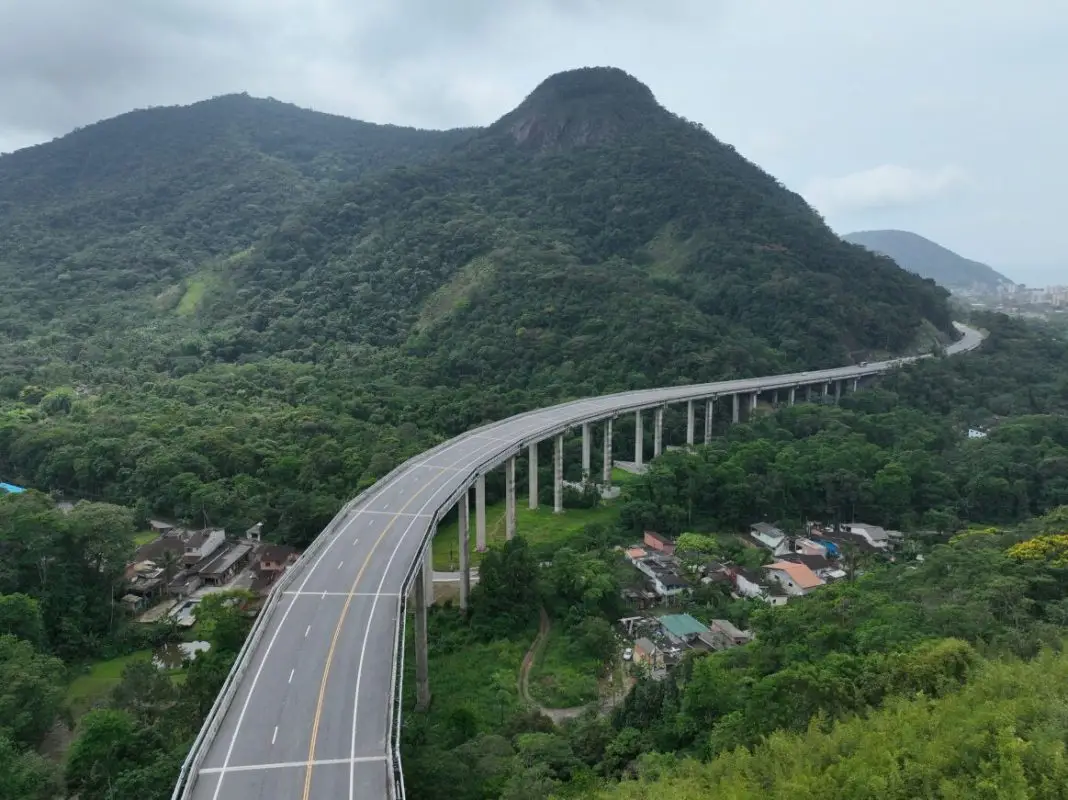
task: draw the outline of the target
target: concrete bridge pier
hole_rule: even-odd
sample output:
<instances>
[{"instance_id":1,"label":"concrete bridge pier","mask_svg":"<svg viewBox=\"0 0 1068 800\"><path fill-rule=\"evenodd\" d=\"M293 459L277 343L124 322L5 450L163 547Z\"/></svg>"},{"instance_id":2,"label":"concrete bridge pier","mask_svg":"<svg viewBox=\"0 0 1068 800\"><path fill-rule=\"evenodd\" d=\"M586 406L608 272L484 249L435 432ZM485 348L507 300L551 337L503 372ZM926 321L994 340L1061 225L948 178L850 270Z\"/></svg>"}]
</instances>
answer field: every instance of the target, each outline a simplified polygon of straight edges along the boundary
<instances>
[{"instance_id":1,"label":"concrete bridge pier","mask_svg":"<svg viewBox=\"0 0 1068 800\"><path fill-rule=\"evenodd\" d=\"M581 427L582 439L582 478L583 482L589 480L591 473L591 426L589 422L584 422Z\"/></svg>"},{"instance_id":2,"label":"concrete bridge pier","mask_svg":"<svg viewBox=\"0 0 1068 800\"><path fill-rule=\"evenodd\" d=\"M737 393L732 396L732 421L735 425L740 422L740 397Z\"/></svg>"},{"instance_id":3,"label":"concrete bridge pier","mask_svg":"<svg viewBox=\"0 0 1068 800\"><path fill-rule=\"evenodd\" d=\"M435 592L433 578L433 570L432 566L433 560L432 545L427 550L427 563L431 566L423 571L424 589L427 604L432 605L435 601ZM437 533L436 524L431 532L429 540L432 543Z\"/></svg>"},{"instance_id":4,"label":"concrete bridge pier","mask_svg":"<svg viewBox=\"0 0 1068 800\"><path fill-rule=\"evenodd\" d=\"M561 433L556 435L554 445L554 513L563 513L563 451L564 435Z\"/></svg>"},{"instance_id":5,"label":"concrete bridge pier","mask_svg":"<svg viewBox=\"0 0 1068 800\"><path fill-rule=\"evenodd\" d=\"M695 414L694 401L690 399L687 403L687 412L686 445L693 448L695 436Z\"/></svg>"},{"instance_id":6,"label":"concrete bridge pier","mask_svg":"<svg viewBox=\"0 0 1068 800\"><path fill-rule=\"evenodd\" d=\"M664 407L657 407L654 412L654 458L658 457L662 454L663 440L663 425Z\"/></svg>"},{"instance_id":7,"label":"concrete bridge pier","mask_svg":"<svg viewBox=\"0 0 1068 800\"><path fill-rule=\"evenodd\" d=\"M644 453L643 439L644 437L642 415L641 409L635 412L635 463L636 467L639 471L643 465Z\"/></svg>"},{"instance_id":8,"label":"concrete bridge pier","mask_svg":"<svg viewBox=\"0 0 1068 800\"><path fill-rule=\"evenodd\" d=\"M464 611L468 610L470 589L469 512L469 490L465 490L458 502L459 561L460 571L460 610Z\"/></svg>"},{"instance_id":9,"label":"concrete bridge pier","mask_svg":"<svg viewBox=\"0 0 1068 800\"><path fill-rule=\"evenodd\" d=\"M790 387L789 391L788 400L788 404L791 406L795 405L796 399L796 387Z\"/></svg>"},{"instance_id":10,"label":"concrete bridge pier","mask_svg":"<svg viewBox=\"0 0 1068 800\"><path fill-rule=\"evenodd\" d=\"M710 398L706 400L705 407L704 442L707 445L711 443L714 411L715 398Z\"/></svg>"},{"instance_id":11,"label":"concrete bridge pier","mask_svg":"<svg viewBox=\"0 0 1068 800\"><path fill-rule=\"evenodd\" d=\"M428 654L428 606L426 588L426 575L432 580L431 550L429 546L422 559L421 568L422 573L415 581L415 640L416 662L416 710L423 711L429 707L431 697L429 683Z\"/></svg>"},{"instance_id":12,"label":"concrete bridge pier","mask_svg":"<svg viewBox=\"0 0 1068 800\"><path fill-rule=\"evenodd\" d=\"M837 380L834 385L835 387L835 400L839 402L842 396L843 382L842 380Z\"/></svg>"},{"instance_id":13,"label":"concrete bridge pier","mask_svg":"<svg viewBox=\"0 0 1068 800\"><path fill-rule=\"evenodd\" d=\"M612 478L613 456L612 451L613 421L610 416L604 423L603 458L603 468L602 481L605 486L611 486Z\"/></svg>"},{"instance_id":14,"label":"concrete bridge pier","mask_svg":"<svg viewBox=\"0 0 1068 800\"><path fill-rule=\"evenodd\" d=\"M806 386L806 402L811 403L813 394L813 386L810 384Z\"/></svg>"},{"instance_id":15,"label":"concrete bridge pier","mask_svg":"<svg viewBox=\"0 0 1068 800\"><path fill-rule=\"evenodd\" d=\"M507 461L505 466L506 480L506 513L505 517L506 523L506 539L510 540L515 537L517 523L516 504L516 457L512 456Z\"/></svg>"},{"instance_id":16,"label":"concrete bridge pier","mask_svg":"<svg viewBox=\"0 0 1068 800\"><path fill-rule=\"evenodd\" d=\"M528 506L530 510L537 510L538 506L538 442L528 445Z\"/></svg>"},{"instance_id":17,"label":"concrete bridge pier","mask_svg":"<svg viewBox=\"0 0 1068 800\"><path fill-rule=\"evenodd\" d=\"M758 406L759 392L753 392L749 397L749 407L747 420L751 420Z\"/></svg>"},{"instance_id":18,"label":"concrete bridge pier","mask_svg":"<svg viewBox=\"0 0 1068 800\"><path fill-rule=\"evenodd\" d=\"M476 505L476 547L479 552L483 552L487 549L486 534L486 508L485 475L481 474L477 476L475 485Z\"/></svg>"}]
</instances>

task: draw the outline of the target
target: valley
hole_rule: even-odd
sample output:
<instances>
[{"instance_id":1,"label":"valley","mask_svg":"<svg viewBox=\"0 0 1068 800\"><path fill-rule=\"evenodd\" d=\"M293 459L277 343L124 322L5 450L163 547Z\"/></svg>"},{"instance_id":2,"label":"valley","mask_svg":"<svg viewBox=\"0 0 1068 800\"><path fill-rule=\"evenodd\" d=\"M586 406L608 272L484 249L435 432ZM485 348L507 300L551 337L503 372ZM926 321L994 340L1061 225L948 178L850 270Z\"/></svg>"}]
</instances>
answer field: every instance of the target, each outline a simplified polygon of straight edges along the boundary
<instances>
[{"instance_id":1,"label":"valley","mask_svg":"<svg viewBox=\"0 0 1068 800\"><path fill-rule=\"evenodd\" d=\"M169 798L179 774L191 774L189 796L383 796L394 720L408 796L424 800L690 796L730 784L739 798L812 778L805 753L849 764L827 778L827 796L844 798L861 778L889 797L932 796L933 786L967 786L997 762L1030 788L1062 770L1051 743L1064 732L1034 704L1062 702L1056 688L1034 689L1042 671L1063 672L1065 508L1068 504L1068 341L1035 324L978 309L951 310L948 290L837 236L802 198L704 128L665 109L647 86L618 68L584 68L550 75L511 111L485 126L435 132L367 123L243 95L130 112L0 159L0 478L30 491L0 497L0 798ZM182 632L169 617L141 624L127 607L184 602L183 590L211 572L200 533L226 530L224 548L263 581L200 599L194 629ZM756 545L749 532L761 523L795 543L815 530L833 542L815 592L788 591L780 554ZM613 418L612 392L642 392L609 429L608 459L646 455L634 474L607 467L619 497L601 499L588 436L564 438L562 403L570 426ZM145 555L151 519L186 530L167 569ZM996 694L998 711L1036 750L1022 756L974 709ZM901 535L872 553L847 536L856 521ZM190 662L157 668L149 656L193 640L209 645ZM415 532L433 537L426 569L462 577L423 584ZM894 768L882 763L861 719L897 742ZM926 737L966 754L958 770L921 745ZM956 314L984 344L957 354ZM403 656L401 706L381 701ZM516 466L538 484L516 511ZM693 403L719 393L716 415L694 421ZM42 745L57 727L70 732L69 748ZM131 595L144 569L159 594ZM646 553L659 540L679 547L681 556ZM219 728L191 751L206 718ZM961 729L960 737L932 733L943 720ZM931 355L890 369L886 359ZM482 474L470 513L465 491ZM673 616L696 628L673 633Z\"/></svg>"}]
</instances>

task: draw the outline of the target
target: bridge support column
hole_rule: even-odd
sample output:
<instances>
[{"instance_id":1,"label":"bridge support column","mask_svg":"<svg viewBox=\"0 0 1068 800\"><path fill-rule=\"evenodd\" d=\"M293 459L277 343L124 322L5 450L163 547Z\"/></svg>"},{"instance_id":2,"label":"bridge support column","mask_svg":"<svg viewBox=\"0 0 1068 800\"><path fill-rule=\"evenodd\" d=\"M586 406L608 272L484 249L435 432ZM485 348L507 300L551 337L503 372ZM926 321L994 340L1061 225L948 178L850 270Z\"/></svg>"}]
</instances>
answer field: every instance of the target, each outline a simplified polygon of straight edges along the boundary
<instances>
[{"instance_id":1,"label":"bridge support column","mask_svg":"<svg viewBox=\"0 0 1068 800\"><path fill-rule=\"evenodd\" d=\"M823 385L823 389L821 393L821 401L825 402L829 398L831 394L831 383L826 381Z\"/></svg>"},{"instance_id":2,"label":"bridge support column","mask_svg":"<svg viewBox=\"0 0 1068 800\"><path fill-rule=\"evenodd\" d=\"M790 387L789 392L788 400L788 404L791 406L795 405L796 399L796 387Z\"/></svg>"},{"instance_id":3,"label":"bridge support column","mask_svg":"<svg viewBox=\"0 0 1068 800\"><path fill-rule=\"evenodd\" d=\"M510 540L515 537L516 529L516 457L513 456L507 460L505 468L506 476L506 539Z\"/></svg>"},{"instance_id":4,"label":"bridge support column","mask_svg":"<svg viewBox=\"0 0 1068 800\"><path fill-rule=\"evenodd\" d=\"M582 424L581 430L582 436L582 476L583 482L589 481L591 474L591 424L587 422Z\"/></svg>"},{"instance_id":5,"label":"bridge support column","mask_svg":"<svg viewBox=\"0 0 1068 800\"><path fill-rule=\"evenodd\" d=\"M635 460L636 468L640 470L643 465L644 453L644 437L642 413L639 409L635 413Z\"/></svg>"},{"instance_id":6,"label":"bridge support column","mask_svg":"<svg viewBox=\"0 0 1068 800\"><path fill-rule=\"evenodd\" d=\"M562 433L555 436L554 449L554 513L563 513L563 454L564 436Z\"/></svg>"},{"instance_id":7,"label":"bridge support column","mask_svg":"<svg viewBox=\"0 0 1068 800\"><path fill-rule=\"evenodd\" d=\"M657 407L654 412L654 458L661 456L663 444L663 425L664 407Z\"/></svg>"},{"instance_id":8,"label":"bridge support column","mask_svg":"<svg viewBox=\"0 0 1068 800\"><path fill-rule=\"evenodd\" d=\"M432 546L427 550L426 561L426 567L423 571L424 589L427 605L432 605L435 601L435 593L433 577L433 569ZM432 543L437 531L436 525L430 536L430 540Z\"/></svg>"},{"instance_id":9,"label":"bridge support column","mask_svg":"<svg viewBox=\"0 0 1068 800\"><path fill-rule=\"evenodd\" d=\"M758 405L759 392L754 392L750 395L749 402L749 413L747 419L752 420L754 413L757 409Z\"/></svg>"},{"instance_id":10,"label":"bridge support column","mask_svg":"<svg viewBox=\"0 0 1068 800\"><path fill-rule=\"evenodd\" d=\"M858 391L859 385L859 379L855 378L854 378L852 382L852 392L855 393Z\"/></svg>"},{"instance_id":11,"label":"bridge support column","mask_svg":"<svg viewBox=\"0 0 1068 800\"><path fill-rule=\"evenodd\" d=\"M528 507L532 510L537 510L538 506L538 443L528 444Z\"/></svg>"},{"instance_id":12,"label":"bridge support column","mask_svg":"<svg viewBox=\"0 0 1068 800\"><path fill-rule=\"evenodd\" d=\"M705 409L704 436L704 443L707 445L711 443L714 411L715 398L710 398L706 400Z\"/></svg>"},{"instance_id":13,"label":"bridge support column","mask_svg":"<svg viewBox=\"0 0 1068 800\"><path fill-rule=\"evenodd\" d=\"M835 400L838 401L841 399L843 386L843 381L839 380L835 382Z\"/></svg>"},{"instance_id":14,"label":"bridge support column","mask_svg":"<svg viewBox=\"0 0 1068 800\"><path fill-rule=\"evenodd\" d=\"M813 392L813 388L811 384L806 386L806 402L811 403L812 399Z\"/></svg>"},{"instance_id":15,"label":"bridge support column","mask_svg":"<svg viewBox=\"0 0 1068 800\"><path fill-rule=\"evenodd\" d=\"M737 393L732 396L732 422L736 424L740 422L740 397Z\"/></svg>"},{"instance_id":16,"label":"bridge support column","mask_svg":"<svg viewBox=\"0 0 1068 800\"><path fill-rule=\"evenodd\" d=\"M470 566L469 515L469 489L466 488L458 502L459 559L460 573L460 596L459 601L461 611L467 611L471 584Z\"/></svg>"},{"instance_id":17,"label":"bridge support column","mask_svg":"<svg viewBox=\"0 0 1068 800\"><path fill-rule=\"evenodd\" d=\"M612 418L608 418L604 423L603 456L603 468L602 481L605 486L611 486L612 478L613 459L612 450L612 435L613 422Z\"/></svg>"},{"instance_id":18,"label":"bridge support column","mask_svg":"<svg viewBox=\"0 0 1068 800\"><path fill-rule=\"evenodd\" d=\"M476 547L479 552L483 552L487 549L486 536L485 474L480 474L476 479L475 487L476 499Z\"/></svg>"},{"instance_id":19,"label":"bridge support column","mask_svg":"<svg viewBox=\"0 0 1068 800\"><path fill-rule=\"evenodd\" d=\"M687 403L687 412L686 443L688 447L693 447L695 438L695 416L694 401L690 399Z\"/></svg>"},{"instance_id":20,"label":"bridge support column","mask_svg":"<svg viewBox=\"0 0 1068 800\"><path fill-rule=\"evenodd\" d=\"M415 640L416 662L416 710L425 711L430 705L430 695L428 661L428 608L425 575L431 574L430 548L422 558L421 570L423 574L418 576L415 581Z\"/></svg>"}]
</instances>

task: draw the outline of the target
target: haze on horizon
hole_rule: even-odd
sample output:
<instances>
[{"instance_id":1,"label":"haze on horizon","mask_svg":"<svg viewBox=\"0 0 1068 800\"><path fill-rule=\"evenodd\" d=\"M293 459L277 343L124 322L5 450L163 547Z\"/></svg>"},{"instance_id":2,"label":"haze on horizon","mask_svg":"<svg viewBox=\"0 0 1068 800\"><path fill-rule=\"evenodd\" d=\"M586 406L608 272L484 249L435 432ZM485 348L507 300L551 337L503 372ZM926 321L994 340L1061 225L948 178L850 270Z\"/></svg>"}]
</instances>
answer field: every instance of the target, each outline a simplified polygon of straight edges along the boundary
<instances>
[{"instance_id":1,"label":"haze on horizon","mask_svg":"<svg viewBox=\"0 0 1068 800\"><path fill-rule=\"evenodd\" d=\"M1068 282L1068 249L1060 230L1068 168L1061 144L1068 138L1068 84L1056 77L1068 74L1068 5L1061 0L945 0L936 4L914 0L813 0L802 5L779 0L666 0L654 7L639 0L525 0L521 2L400 0L375 9L335 0L173 0L165 5L131 0L39 0L0 12L0 153L52 139L72 129L140 107L187 103L241 90L363 120L438 128L486 124L513 107L550 73L583 65L617 65L649 85L664 106L700 123L808 199L838 232L882 228L911 230L1031 285Z\"/></svg>"}]
</instances>

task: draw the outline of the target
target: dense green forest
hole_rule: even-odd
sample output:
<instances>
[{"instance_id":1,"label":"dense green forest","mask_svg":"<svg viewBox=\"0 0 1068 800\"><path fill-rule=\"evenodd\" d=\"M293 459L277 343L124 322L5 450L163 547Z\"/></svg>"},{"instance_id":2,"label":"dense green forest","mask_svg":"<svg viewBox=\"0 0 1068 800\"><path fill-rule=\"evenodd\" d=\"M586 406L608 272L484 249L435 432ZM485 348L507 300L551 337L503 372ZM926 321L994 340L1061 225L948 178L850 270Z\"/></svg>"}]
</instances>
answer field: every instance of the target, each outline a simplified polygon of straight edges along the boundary
<instances>
[{"instance_id":1,"label":"dense green forest","mask_svg":"<svg viewBox=\"0 0 1068 800\"><path fill-rule=\"evenodd\" d=\"M566 398L621 389L820 367L927 348L952 335L945 291L836 238L804 201L702 129L661 109L647 88L618 70L581 70L549 78L512 112L483 130L432 132L374 126L236 95L187 107L137 111L0 160L0 477L33 490L0 501L0 798L51 798L64 789L84 800L167 797L177 768L248 630L248 605L202 602L197 634L213 644L177 681L144 662L131 663L106 701L80 718L62 766L36 754L53 723L73 716L63 689L87 661L140 652L176 636L167 626L132 626L115 605L134 530L151 514L242 529L261 519L270 538L304 546L348 498L415 452L482 422ZM608 717L585 716L561 729L505 701L508 672L480 684L489 708L468 709L462 692L444 716L414 717L405 732L412 796L462 798L583 796L625 776L693 782L748 769L743 750L778 730L784 751L813 735L827 753L837 746L832 721L881 707L887 715L921 691L950 707L958 687L981 694L1009 674L1026 686L1029 666L990 664L999 655L1029 660L1060 641L1065 620L1062 532L1068 461L1066 341L1017 321L993 316L976 319L991 335L979 354L918 364L833 407L786 408L729 430L693 454L670 454L628 489L615 520L544 552L518 540L486 556L468 618L448 607L433 614L435 656L506 648L533 633L544 604L566 652L596 672L612 661L621 576L611 549L648 524L697 533L734 529L755 518L856 517L947 534L922 564L869 565L865 577L781 612L754 608L706 592L700 607L751 625L760 638L750 648L686 664L674 682L642 682ZM969 521L1000 526L977 536L947 537ZM47 493L83 501L64 514ZM590 681L552 689L582 697ZM969 442L967 427L980 425L990 436ZM633 445L621 424L616 447Z\"/></svg>"},{"instance_id":2,"label":"dense green forest","mask_svg":"<svg viewBox=\"0 0 1068 800\"><path fill-rule=\"evenodd\" d=\"M275 539L305 545L346 499L410 455L477 424L558 400L622 389L826 366L929 346L951 332L944 291L838 239L802 200L704 130L662 109L645 86L617 69L564 72L545 81L518 108L487 128L435 133L369 125L238 95L186 107L135 112L0 160L0 476L35 488L134 507L137 511L244 528L260 520Z\"/></svg>"},{"instance_id":3,"label":"dense green forest","mask_svg":"<svg viewBox=\"0 0 1068 800\"><path fill-rule=\"evenodd\" d=\"M716 585L697 589L685 609L704 620L722 616L753 630L757 639L747 647L686 659L665 682L642 678L610 715L587 713L557 728L516 702L474 690L408 722L405 763L412 797L484 799L542 797L780 796L885 797L971 797L976 784L1023 797L1059 797L1063 787L1047 779L1063 772L1064 690L1043 678L1068 669L1061 652L1068 622L1068 342L1019 319L988 315L972 320L990 332L981 349L965 357L933 359L912 366L835 405L786 406L724 431L708 447L666 453L627 484L615 524L591 527L562 547L537 550L520 542L482 563L493 597L476 591L469 620L446 606L432 615L432 657L455 682L452 653L477 652L491 662L509 641L522 650L534 635L537 604L544 605L568 641L574 663L595 664L613 658L613 644L600 633L626 611L618 594L625 580L613 549L652 527L678 534L679 545L739 564L760 553L725 535L757 519L774 520L794 530L806 519L861 519L913 532L895 558L847 553L848 579L781 608L732 599ZM970 426L982 427L986 438L968 438ZM465 679L472 688L488 680L473 674ZM486 689L505 680L495 672Z\"/></svg>"},{"instance_id":4,"label":"dense green forest","mask_svg":"<svg viewBox=\"0 0 1068 800\"><path fill-rule=\"evenodd\" d=\"M218 594L198 609L199 631L213 646L188 667L180 685L146 659L131 662L103 708L91 710L77 722L77 735L62 765L35 753L51 730L74 722L67 698L67 686L87 660L117 657L176 640L177 633L169 624L133 625L118 604L125 565L133 550L133 511L104 503L83 502L64 513L45 495L31 492L0 497L0 762L0 800L52 800L63 787L84 799L168 797L178 768L241 645L249 623L242 604L227 608Z\"/></svg>"}]
</instances>

